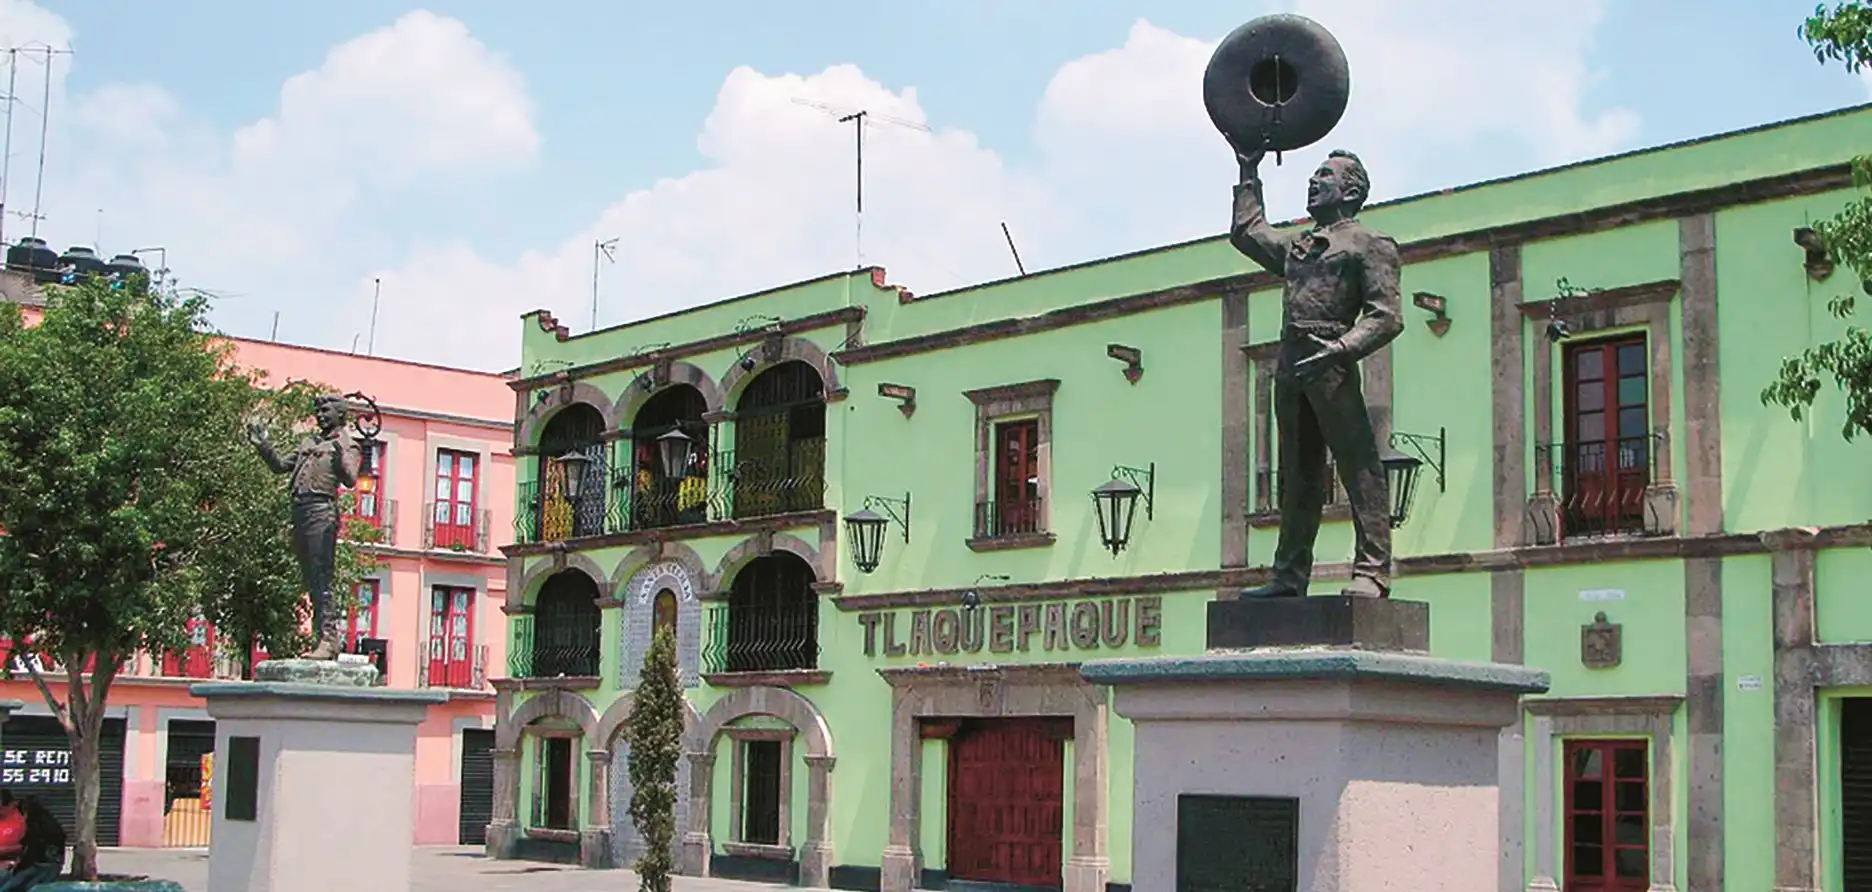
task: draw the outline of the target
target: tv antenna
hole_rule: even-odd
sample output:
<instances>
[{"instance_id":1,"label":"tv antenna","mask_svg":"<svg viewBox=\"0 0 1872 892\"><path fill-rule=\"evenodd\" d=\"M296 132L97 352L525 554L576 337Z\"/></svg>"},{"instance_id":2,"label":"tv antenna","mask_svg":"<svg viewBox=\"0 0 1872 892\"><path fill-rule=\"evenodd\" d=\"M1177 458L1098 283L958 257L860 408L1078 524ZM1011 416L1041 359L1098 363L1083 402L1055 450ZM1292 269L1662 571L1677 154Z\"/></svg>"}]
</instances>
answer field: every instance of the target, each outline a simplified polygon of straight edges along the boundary
<instances>
[{"instance_id":1,"label":"tv antenna","mask_svg":"<svg viewBox=\"0 0 1872 892\"><path fill-rule=\"evenodd\" d=\"M373 279L374 288L367 342L367 355L374 356L374 342L381 291L381 276Z\"/></svg>"},{"instance_id":2,"label":"tv antenna","mask_svg":"<svg viewBox=\"0 0 1872 892\"><path fill-rule=\"evenodd\" d=\"M863 242L863 176L864 134L866 127L884 124L927 133L932 132L928 126L914 121L859 109L837 106L802 98L793 98L793 103L816 109L834 118L838 123L853 123L855 139L855 248L857 267L864 267Z\"/></svg>"},{"instance_id":3,"label":"tv antenna","mask_svg":"<svg viewBox=\"0 0 1872 892\"><path fill-rule=\"evenodd\" d=\"M3 139L0 139L0 224L4 221L7 193L10 182L11 140L14 107L20 101L16 90L19 53L43 53L45 63L44 99L40 112L42 120L41 144L34 209L30 214L15 212L15 216L31 221L31 232L36 235L38 221L45 218L40 212L51 92L52 56L73 53L68 49L58 49L46 44L36 43L6 48L8 63L8 78L5 96L6 108Z\"/></svg>"},{"instance_id":4,"label":"tv antenna","mask_svg":"<svg viewBox=\"0 0 1872 892\"><path fill-rule=\"evenodd\" d=\"M598 326L600 258L615 264L615 255L614 250L620 239L615 237L610 239L594 241L591 320L592 330L597 330Z\"/></svg>"}]
</instances>

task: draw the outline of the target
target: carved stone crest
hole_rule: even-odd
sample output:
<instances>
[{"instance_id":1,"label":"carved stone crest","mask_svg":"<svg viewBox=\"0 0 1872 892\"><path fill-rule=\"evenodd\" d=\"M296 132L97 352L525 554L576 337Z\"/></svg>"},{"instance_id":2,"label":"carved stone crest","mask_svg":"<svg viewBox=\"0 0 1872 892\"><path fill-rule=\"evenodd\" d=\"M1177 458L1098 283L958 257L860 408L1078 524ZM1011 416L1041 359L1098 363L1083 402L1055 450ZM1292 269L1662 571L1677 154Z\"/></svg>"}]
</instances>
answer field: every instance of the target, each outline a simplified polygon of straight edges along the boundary
<instances>
[{"instance_id":1,"label":"carved stone crest","mask_svg":"<svg viewBox=\"0 0 1872 892\"><path fill-rule=\"evenodd\" d=\"M1001 692L1002 679L1000 670L980 671L977 675L977 690L980 706L983 711L992 714L997 713Z\"/></svg>"},{"instance_id":2,"label":"carved stone crest","mask_svg":"<svg viewBox=\"0 0 1872 892\"><path fill-rule=\"evenodd\" d=\"M1609 622L1605 611L1596 612L1594 623L1581 626L1581 660L1585 667L1595 669L1614 668L1622 662L1621 625Z\"/></svg>"}]
</instances>

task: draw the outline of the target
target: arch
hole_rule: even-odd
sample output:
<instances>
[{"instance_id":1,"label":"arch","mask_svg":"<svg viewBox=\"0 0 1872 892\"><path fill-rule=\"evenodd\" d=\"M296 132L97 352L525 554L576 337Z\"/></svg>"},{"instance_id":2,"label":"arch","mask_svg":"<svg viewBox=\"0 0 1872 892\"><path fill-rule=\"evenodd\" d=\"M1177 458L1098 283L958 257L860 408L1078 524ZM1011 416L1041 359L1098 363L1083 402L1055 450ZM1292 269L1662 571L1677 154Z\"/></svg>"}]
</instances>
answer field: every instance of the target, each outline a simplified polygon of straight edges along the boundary
<instances>
[{"instance_id":1,"label":"arch","mask_svg":"<svg viewBox=\"0 0 1872 892\"><path fill-rule=\"evenodd\" d=\"M704 370L688 361L669 361L666 368L655 366L645 370L627 386L613 407L612 416L615 421L614 428L626 427L632 423L638 410L651 398L669 387L687 385L700 392L710 412L720 412L724 407L722 387Z\"/></svg>"},{"instance_id":2,"label":"arch","mask_svg":"<svg viewBox=\"0 0 1872 892\"><path fill-rule=\"evenodd\" d=\"M581 733L588 742L594 740L599 729L600 717L592 703L579 693L551 688L526 701L505 723L496 726L496 748L511 749L517 746L524 729L540 719L556 717L572 721L579 726Z\"/></svg>"},{"instance_id":3,"label":"arch","mask_svg":"<svg viewBox=\"0 0 1872 892\"><path fill-rule=\"evenodd\" d=\"M594 385L584 381L572 381L569 388L569 397L564 395L567 387L563 384L525 393L524 398L543 391L549 398L535 402L517 424L514 442L516 449L524 452L534 450L547 422L562 410L575 405L586 405L598 411L603 418L605 430L615 430L617 426L616 408L612 400Z\"/></svg>"},{"instance_id":4,"label":"arch","mask_svg":"<svg viewBox=\"0 0 1872 892\"><path fill-rule=\"evenodd\" d=\"M827 887L834 853L829 830L831 788L830 775L837 759L828 723L812 701L792 690L768 685L735 689L709 709L688 742L690 767L689 825L682 837L682 873L706 877L712 848L711 832L712 784L715 745L730 723L747 716L770 716L789 723L804 740L808 779L806 837L799 849L799 886L816 888Z\"/></svg>"},{"instance_id":5,"label":"arch","mask_svg":"<svg viewBox=\"0 0 1872 892\"><path fill-rule=\"evenodd\" d=\"M710 592L715 590L714 580L697 552L684 542L667 541L640 546L627 554L610 577L610 590L615 593L627 589L629 582L639 571L653 564L673 560L689 573L698 591Z\"/></svg>"},{"instance_id":6,"label":"arch","mask_svg":"<svg viewBox=\"0 0 1872 892\"><path fill-rule=\"evenodd\" d=\"M844 398L846 392L839 380L836 366L826 352L810 341L796 337L789 336L770 340L749 353L756 361L752 368L744 368L739 359L731 363L720 380L720 405L725 409L732 406L748 383L767 369L786 361L801 361L817 371L823 384L826 402L835 402Z\"/></svg>"},{"instance_id":7,"label":"arch","mask_svg":"<svg viewBox=\"0 0 1872 892\"><path fill-rule=\"evenodd\" d=\"M677 612L676 641L680 681L685 688L700 685L704 616L703 601L711 590L706 587L706 575L699 572L688 562L675 555L656 557L651 562L638 564L633 561L644 549L640 549L625 561L630 574L615 578L613 603L622 609L618 643L619 686L627 688L636 686L642 660L652 644L656 590L667 587L675 591Z\"/></svg>"},{"instance_id":8,"label":"arch","mask_svg":"<svg viewBox=\"0 0 1872 892\"><path fill-rule=\"evenodd\" d=\"M732 585L735 574L755 559L776 552L788 552L800 558L813 570L815 581L821 583L830 581L830 574L823 564L820 552L807 542L789 533L774 533L749 538L736 545L718 563L712 578L717 593L726 593Z\"/></svg>"},{"instance_id":9,"label":"arch","mask_svg":"<svg viewBox=\"0 0 1872 892\"><path fill-rule=\"evenodd\" d=\"M528 605L535 601L538 590L546 579L563 570L577 570L590 577L597 588L599 601L610 600L614 583L596 562L583 553L559 551L554 553L551 560L537 563L521 575L516 584L511 575L506 595L505 609L509 614L527 611Z\"/></svg>"},{"instance_id":10,"label":"arch","mask_svg":"<svg viewBox=\"0 0 1872 892\"><path fill-rule=\"evenodd\" d=\"M594 751L608 751L617 738L624 733L626 723L634 706L634 691L621 691L597 721L595 734L587 740L589 748ZM686 753L688 744L704 717L685 696L683 700L685 721L683 739Z\"/></svg>"}]
</instances>

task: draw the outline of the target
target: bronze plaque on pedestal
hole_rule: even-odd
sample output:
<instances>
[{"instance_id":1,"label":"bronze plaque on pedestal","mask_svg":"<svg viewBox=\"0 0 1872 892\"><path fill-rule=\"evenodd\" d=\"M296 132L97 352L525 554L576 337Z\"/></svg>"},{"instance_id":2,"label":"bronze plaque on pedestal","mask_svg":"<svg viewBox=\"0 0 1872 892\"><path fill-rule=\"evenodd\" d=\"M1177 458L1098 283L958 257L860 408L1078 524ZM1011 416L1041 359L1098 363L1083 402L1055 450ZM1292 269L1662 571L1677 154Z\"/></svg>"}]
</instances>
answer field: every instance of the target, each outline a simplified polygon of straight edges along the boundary
<instances>
[{"instance_id":1,"label":"bronze plaque on pedestal","mask_svg":"<svg viewBox=\"0 0 1872 892\"><path fill-rule=\"evenodd\" d=\"M1298 798L1192 794L1178 796L1176 892L1298 892Z\"/></svg>"}]
</instances>

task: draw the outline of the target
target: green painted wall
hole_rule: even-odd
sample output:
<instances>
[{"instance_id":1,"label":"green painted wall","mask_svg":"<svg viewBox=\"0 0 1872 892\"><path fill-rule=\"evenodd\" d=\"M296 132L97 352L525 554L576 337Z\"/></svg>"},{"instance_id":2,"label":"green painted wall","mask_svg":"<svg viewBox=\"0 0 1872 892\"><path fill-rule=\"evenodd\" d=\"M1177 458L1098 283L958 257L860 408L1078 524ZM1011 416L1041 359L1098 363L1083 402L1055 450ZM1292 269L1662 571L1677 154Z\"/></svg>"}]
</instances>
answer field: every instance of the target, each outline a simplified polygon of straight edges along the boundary
<instances>
[{"instance_id":1,"label":"green painted wall","mask_svg":"<svg viewBox=\"0 0 1872 892\"><path fill-rule=\"evenodd\" d=\"M1723 714L1725 885L1735 889L1770 889L1774 887L1775 820L1771 804L1774 800L1774 729L1771 560L1766 556L1745 556L1723 560L1723 610L1724 683Z\"/></svg>"}]
</instances>

